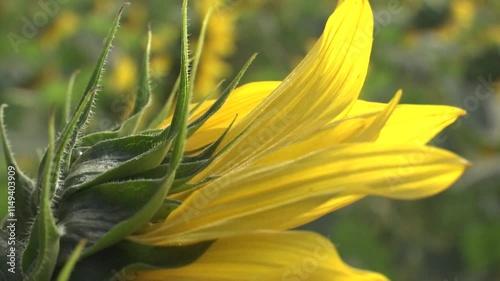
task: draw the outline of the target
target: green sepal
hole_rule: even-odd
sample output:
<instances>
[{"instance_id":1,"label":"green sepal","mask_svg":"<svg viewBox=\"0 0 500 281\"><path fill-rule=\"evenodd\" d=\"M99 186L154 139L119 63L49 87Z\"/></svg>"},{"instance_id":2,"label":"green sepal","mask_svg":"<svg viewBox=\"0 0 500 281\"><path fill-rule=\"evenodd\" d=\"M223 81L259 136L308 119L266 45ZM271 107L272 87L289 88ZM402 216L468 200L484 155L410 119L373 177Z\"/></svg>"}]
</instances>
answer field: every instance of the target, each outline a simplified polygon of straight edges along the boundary
<instances>
[{"instance_id":1,"label":"green sepal","mask_svg":"<svg viewBox=\"0 0 500 281\"><path fill-rule=\"evenodd\" d=\"M148 38L146 47L140 72L141 72L139 84L138 92L136 96L134 107L132 111L131 116L124 122L119 130L119 136L123 136L133 134L143 130L147 121L144 119L148 118L151 113L150 110L145 109L152 109L152 99L150 83L150 74L149 65L151 45L152 35L150 27L148 30Z\"/></svg>"},{"instance_id":2,"label":"green sepal","mask_svg":"<svg viewBox=\"0 0 500 281\"><path fill-rule=\"evenodd\" d=\"M29 224L27 223L36 215L37 209L33 194L35 186L34 181L24 174L15 160L9 144L4 119L4 108L7 106L3 104L4 105L0 105L0 126L1 140L4 152L4 155L7 167L7 177L9 172L9 165L15 169L15 181L10 181L15 183L14 197L15 199L15 206L23 206L22 208L18 207L15 210L15 219L17 219L16 228L16 237L19 239L25 239L28 233ZM9 217L8 208L8 202L4 202L6 207L0 210L0 221L2 225L3 229L8 218L14 219L14 217ZM1 199L7 201L10 195L7 183L1 191L1 193L7 195Z\"/></svg>"},{"instance_id":3,"label":"green sepal","mask_svg":"<svg viewBox=\"0 0 500 281\"><path fill-rule=\"evenodd\" d=\"M104 68L108 54L112 45L112 42L116 33L118 29L121 17L126 6L131 4L127 2L127 3L123 4L115 17L114 22L113 20L112 26L105 40L103 49L102 50L96 66L87 85L85 91L84 89L84 94L91 92L92 89L97 88Z\"/></svg>"},{"instance_id":4,"label":"green sepal","mask_svg":"<svg viewBox=\"0 0 500 281\"><path fill-rule=\"evenodd\" d=\"M187 190L196 188L221 176L218 175L210 175L198 182L192 183L187 183L191 178L187 179L178 179L174 182L169 194L169 195L181 192ZM211 157L210 161L212 161L220 155L229 149L234 146L234 145L240 137L244 135L246 131L250 127L248 127L244 130L234 138L215 155ZM236 116L230 125L219 139L220 142L222 139L229 130L233 124L236 119ZM206 164L207 166L210 162Z\"/></svg>"},{"instance_id":5,"label":"green sepal","mask_svg":"<svg viewBox=\"0 0 500 281\"><path fill-rule=\"evenodd\" d=\"M188 76L188 65L189 61L188 57L187 24L187 1L184 1L183 6L182 47L181 64L180 87L179 97L175 109L172 123L170 127L165 129L159 136L168 140L175 138L173 144L172 156L167 174L160 180L161 184L154 194L146 204L130 218L123 221L114 227L101 238L93 245L84 252L84 256L90 256L118 242L126 236L131 234L137 229L149 221L157 212L161 207L171 187L174 180L176 171L183 157L184 147L187 131L187 123L189 108L190 96ZM164 150L164 153L154 153L150 156L161 156L161 159L151 167L159 165L169 150ZM131 173L137 173L136 170L142 166L138 163L133 163L130 167L136 169ZM129 140L126 145L137 144ZM103 143L98 143L97 146Z\"/></svg>"},{"instance_id":6,"label":"green sepal","mask_svg":"<svg viewBox=\"0 0 500 281\"><path fill-rule=\"evenodd\" d=\"M214 114L220 109L227 99L230 94L238 84L244 74L248 68L255 58L257 54L251 55L251 57L242 68L238 74L233 80L226 88L221 95L216 101L204 114L188 125L187 130L187 136L191 136L193 134ZM172 131L175 131L175 127L172 123L168 128L174 127ZM188 91L188 85L186 85L184 90ZM182 81L183 75L181 75L181 83ZM201 105L201 101L198 105L199 106ZM187 73L186 75L186 81L187 79ZM182 82L181 85L182 88Z\"/></svg>"},{"instance_id":7,"label":"green sepal","mask_svg":"<svg viewBox=\"0 0 500 281\"><path fill-rule=\"evenodd\" d=\"M64 120L65 124L69 122L71 117L71 108L72 100L74 92L73 90L76 77L80 72L79 70L75 71L74 71L70 78L66 95L65 105L64 110Z\"/></svg>"},{"instance_id":8,"label":"green sepal","mask_svg":"<svg viewBox=\"0 0 500 281\"><path fill-rule=\"evenodd\" d=\"M129 3L125 3L120 9L113 22L104 44L103 48L95 68L93 72L75 112L70 120L66 125L61 135L57 141L55 151L55 157L58 161L55 162L54 172L51 181L55 183L51 187L50 194L53 195L55 191L59 187L59 176L68 172L63 169L71 166L67 163L71 161L71 152L76 143L79 134L88 120L97 92L99 86L98 86L111 45L119 25L119 22L124 9ZM42 167L47 158L44 156L41 166Z\"/></svg>"},{"instance_id":9,"label":"green sepal","mask_svg":"<svg viewBox=\"0 0 500 281\"><path fill-rule=\"evenodd\" d=\"M80 257L82 252L85 247L87 241L85 240L81 240L77 245L66 263L63 267L61 271L58 275L58 277L56 281L69 281L73 270L77 262Z\"/></svg>"},{"instance_id":10,"label":"green sepal","mask_svg":"<svg viewBox=\"0 0 500 281\"><path fill-rule=\"evenodd\" d=\"M70 121L65 127L61 135L57 141L54 153L54 170L51 174L50 182L54 183L50 187L50 196L51 199L56 189L60 187L59 177L66 172L62 169L69 166L69 164L63 164L70 161L71 154L70 152L75 144L78 136L79 131L84 125L90 113L93 101L97 90L95 88L86 93L80 103ZM43 167L46 165L47 161L52 161L48 156L48 152L46 152L42 159L40 166L38 185L43 181L39 180L43 177ZM38 189L36 193L40 193Z\"/></svg>"},{"instance_id":11,"label":"green sepal","mask_svg":"<svg viewBox=\"0 0 500 281\"><path fill-rule=\"evenodd\" d=\"M174 98L179 90L180 84L180 75L179 75L175 82L173 87L167 98L167 100L163 106L162 107L160 111L156 116L149 124L146 129L155 129L157 128L166 120L170 113L172 106ZM153 102L154 104L154 101L158 99L154 99Z\"/></svg>"},{"instance_id":12,"label":"green sepal","mask_svg":"<svg viewBox=\"0 0 500 281\"><path fill-rule=\"evenodd\" d=\"M224 82L226 80L221 80L215 87L213 91L201 99L190 111L190 115L193 115L206 101L210 100L210 98L214 93L218 91L218 90Z\"/></svg>"},{"instance_id":13,"label":"green sepal","mask_svg":"<svg viewBox=\"0 0 500 281\"><path fill-rule=\"evenodd\" d=\"M138 94L136 98L134 107L132 115L139 114L151 101L150 73L149 64L151 49L152 33L150 27L148 27L148 37L143 59L139 84Z\"/></svg>"},{"instance_id":14,"label":"green sepal","mask_svg":"<svg viewBox=\"0 0 500 281\"><path fill-rule=\"evenodd\" d=\"M62 200L56 214L59 219L59 223L63 225L66 233L61 240L61 248L59 256L59 264L65 262L72 250L79 241L83 239L88 239L87 249L93 246L105 237L109 244L115 243L124 238L141 225L147 223L147 219L138 224L130 225L125 232L112 230L121 224L125 224L139 212L151 199L156 194L157 190L161 187L162 181L158 180L136 180L106 183L88 188Z\"/></svg>"},{"instance_id":15,"label":"green sepal","mask_svg":"<svg viewBox=\"0 0 500 281\"><path fill-rule=\"evenodd\" d=\"M131 217L123 221L114 227L102 237L93 245L84 252L84 256L88 256L96 253L118 242L126 236L131 234L141 226L145 225L157 212L161 207L171 187L174 180L176 171L182 159L187 130L187 124L190 96L188 76L188 59L187 36L187 0L183 4L183 13L181 73L179 99L176 106L173 118L172 125L159 135L163 138L166 133L168 139L175 138L171 157L167 174L161 180L160 186L146 204ZM129 166L136 169L141 166L138 162ZM162 158L166 155L166 149L164 154L154 153ZM138 143L128 140L127 145ZM157 162L153 167L159 165L163 159ZM89 153L90 149L81 156L85 159L84 155ZM95 146L98 146L103 143L99 143ZM97 156L105 151L101 151ZM93 159L89 157L89 162ZM133 173L136 171L128 171ZM78 162L80 158L74 163Z\"/></svg>"},{"instance_id":16,"label":"green sepal","mask_svg":"<svg viewBox=\"0 0 500 281\"><path fill-rule=\"evenodd\" d=\"M190 180L199 172L205 168L215 159L214 154L216 150L233 125L236 120L236 115L230 124L223 133L216 141L206 148L203 152L196 156L192 157L184 157L183 161L177 174L176 173L176 178L170 191L170 194L172 194L180 192L190 188L192 185L186 183Z\"/></svg>"},{"instance_id":17,"label":"green sepal","mask_svg":"<svg viewBox=\"0 0 500 281\"><path fill-rule=\"evenodd\" d=\"M160 186L156 190L156 192L152 195L147 203L145 203L141 209L133 214L130 218L124 220L115 226L102 237L93 245L84 252L84 256L88 256L100 251L118 242L127 236L130 235L140 227L145 225L156 213L160 208L168 192L172 185L173 176L168 175L160 180Z\"/></svg>"},{"instance_id":18,"label":"green sepal","mask_svg":"<svg viewBox=\"0 0 500 281\"><path fill-rule=\"evenodd\" d=\"M209 241L186 246L174 246L164 247L145 244L125 240L117 244L101 251L89 257L82 259L78 262L73 270L71 281L106 280L134 280L135 275L134 273L141 270L179 267L188 265L196 261L210 246L213 242Z\"/></svg>"},{"instance_id":19,"label":"green sepal","mask_svg":"<svg viewBox=\"0 0 500 281\"><path fill-rule=\"evenodd\" d=\"M79 138L77 145L74 149L79 151L73 151L72 162L77 158L84 152L89 148L100 142L105 141L111 140L119 138L119 128L114 131L104 131L92 133L86 135ZM153 129L147 130L142 132L141 135L156 135L164 131L160 129Z\"/></svg>"},{"instance_id":20,"label":"green sepal","mask_svg":"<svg viewBox=\"0 0 500 281\"><path fill-rule=\"evenodd\" d=\"M187 22L187 0L183 1L182 14L182 25L181 48L181 67L180 78L179 97L177 101L171 125L165 130L168 130L170 136L175 137L170 164L170 170L167 176L169 181L173 182L177 168L181 162L183 157L185 141L187 137L187 126L189 114L189 106L191 99L191 93L189 79L189 56Z\"/></svg>"},{"instance_id":21,"label":"green sepal","mask_svg":"<svg viewBox=\"0 0 500 281\"><path fill-rule=\"evenodd\" d=\"M74 161L64 183L61 196L64 198L72 194L81 189L109 181L115 181L120 179L127 178L131 176L153 168L159 165L166 155L171 145L171 139L165 139L166 132L154 136L148 135L141 135L131 136L99 142L99 143L88 149Z\"/></svg>"},{"instance_id":22,"label":"green sepal","mask_svg":"<svg viewBox=\"0 0 500 281\"><path fill-rule=\"evenodd\" d=\"M152 223L156 223L162 221L164 221L171 212L181 205L182 201L174 200L175 199L166 198L158 210L152 218L151 218L150 222Z\"/></svg>"},{"instance_id":23,"label":"green sepal","mask_svg":"<svg viewBox=\"0 0 500 281\"><path fill-rule=\"evenodd\" d=\"M102 141L118 138L118 131L102 131L100 132L90 133L79 138L79 141L77 145L79 147L85 147L85 146L89 147L94 145Z\"/></svg>"},{"instance_id":24,"label":"green sepal","mask_svg":"<svg viewBox=\"0 0 500 281\"><path fill-rule=\"evenodd\" d=\"M245 64L237 75L226 88L220 96L208 110L201 116L193 122L189 124L188 131L188 135L190 136L196 132L208 119L220 109L236 86L237 86L242 77L251 64L257 55L255 54L250 57L250 58Z\"/></svg>"},{"instance_id":25,"label":"green sepal","mask_svg":"<svg viewBox=\"0 0 500 281\"><path fill-rule=\"evenodd\" d=\"M187 1L184 1L182 12L183 15L181 49L181 64L180 87L179 98L176 105L171 126L163 131L167 134L167 139L175 138L173 145L172 156L170 160L168 173L161 179L161 186L144 206L141 210L136 212L131 218L124 221L115 227L95 244L85 251L84 255L91 255L119 241L125 236L130 234L138 228L148 222L160 209L171 187L175 177L176 171L182 159L184 151L184 147L187 131L187 123L189 108L190 96L188 75L189 69L187 30ZM167 154L165 153L162 158Z\"/></svg>"},{"instance_id":26,"label":"green sepal","mask_svg":"<svg viewBox=\"0 0 500 281\"><path fill-rule=\"evenodd\" d=\"M54 124L54 114L52 114L49 124L49 143L46 155L46 160L43 169L41 188L41 192L39 212L36 218L35 223L31 231L27 247L22 257L22 269L25 274L25 280L32 281L47 281L51 280L56 264L60 246L59 241L60 237L52 211L51 190L55 184L53 175L55 171L55 164L58 159L54 159L55 155L54 150L55 133Z\"/></svg>"},{"instance_id":27,"label":"green sepal","mask_svg":"<svg viewBox=\"0 0 500 281\"><path fill-rule=\"evenodd\" d=\"M65 105L64 110L64 123L66 127L68 125L71 120L72 116L71 115L71 107L74 91L73 92L74 85L76 78L80 71L78 70L71 75L70 80L68 84L68 89L67 89ZM71 163L71 161L72 153L66 152L64 158L66 158L62 162L61 172L62 171L67 171ZM73 142L73 146L77 144ZM77 135L80 131L82 130L78 130Z\"/></svg>"}]
</instances>

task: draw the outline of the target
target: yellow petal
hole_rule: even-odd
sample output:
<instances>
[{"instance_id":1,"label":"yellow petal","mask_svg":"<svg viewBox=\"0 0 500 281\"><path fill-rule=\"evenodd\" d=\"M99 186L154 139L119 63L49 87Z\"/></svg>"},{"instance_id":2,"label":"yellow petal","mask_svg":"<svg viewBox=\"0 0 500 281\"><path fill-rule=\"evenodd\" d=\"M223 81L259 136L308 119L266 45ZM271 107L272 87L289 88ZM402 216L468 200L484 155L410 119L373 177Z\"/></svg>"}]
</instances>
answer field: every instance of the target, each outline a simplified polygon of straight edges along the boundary
<instances>
[{"instance_id":1,"label":"yellow petal","mask_svg":"<svg viewBox=\"0 0 500 281\"><path fill-rule=\"evenodd\" d=\"M447 106L417 105L400 105L395 111L384 127L381 131L377 142L391 144L409 143L420 144L426 144L440 132L455 121L460 116L467 113L463 110L455 107Z\"/></svg>"},{"instance_id":2,"label":"yellow petal","mask_svg":"<svg viewBox=\"0 0 500 281\"><path fill-rule=\"evenodd\" d=\"M294 228L302 225L306 222L311 222L327 214L351 204L364 198L366 195L348 195L342 196L335 197L323 203L304 213L298 215L294 217L288 222L281 223L276 227L279 229L283 228L285 229L290 228Z\"/></svg>"},{"instance_id":3,"label":"yellow petal","mask_svg":"<svg viewBox=\"0 0 500 281\"><path fill-rule=\"evenodd\" d=\"M204 146L217 140L224 131L236 116L235 126L240 121L254 108L278 86L281 82L269 81L259 82L249 83L235 89L230 95L220 110L210 117L204 125L192 136L187 140L187 150L192 150ZM203 113L207 111L214 102L213 100L204 102L189 119L193 120L199 118ZM166 124L170 124L170 120L168 120Z\"/></svg>"},{"instance_id":4,"label":"yellow petal","mask_svg":"<svg viewBox=\"0 0 500 281\"><path fill-rule=\"evenodd\" d=\"M241 134L241 138L236 141L233 146L217 159L194 180L201 179L211 174L220 174L230 169L235 169L248 163L255 157L270 149L275 149L291 143L301 136L310 134L316 131L341 114L345 114L347 110L357 98L365 80L372 45L373 17L368 1L364 0L351 0L349 1L340 1L335 11L327 22L323 35L299 65L271 94L230 131L222 146Z\"/></svg>"},{"instance_id":5,"label":"yellow petal","mask_svg":"<svg viewBox=\"0 0 500 281\"><path fill-rule=\"evenodd\" d=\"M302 157L306 155L344 143L363 142L375 141L378 138L381 131L395 109L402 95L400 90L388 105L383 104L384 108L380 110L357 116L343 119L333 122L319 132L308 137L298 142L279 150L264 156L251 165L255 167L288 161Z\"/></svg>"},{"instance_id":6,"label":"yellow petal","mask_svg":"<svg viewBox=\"0 0 500 281\"><path fill-rule=\"evenodd\" d=\"M395 144L409 143L418 144L424 144L428 142L446 127L452 123L460 116L467 114L464 110L451 106L429 105L419 105L404 104L398 105L385 125L382 129L376 141L380 143ZM382 103L377 103L357 100L347 117L353 118L357 116L364 116L378 112L384 109L386 105Z\"/></svg>"},{"instance_id":7,"label":"yellow petal","mask_svg":"<svg viewBox=\"0 0 500 281\"><path fill-rule=\"evenodd\" d=\"M161 281L165 280L188 281L200 280L209 281L268 281L272 280L285 281L387 281L386 277L380 274L352 268L344 263L331 243L323 237L314 233L297 231L278 233L273 232L263 233L256 233L217 240L200 258L193 263L183 267L140 272L134 280L143 281Z\"/></svg>"},{"instance_id":8,"label":"yellow petal","mask_svg":"<svg viewBox=\"0 0 500 281\"><path fill-rule=\"evenodd\" d=\"M299 216L335 198L347 198L351 196L375 195L401 199L417 199L435 194L449 187L463 172L467 166L467 162L450 152L436 148L417 145L391 145L367 143L361 143L338 146L283 163L236 171L225 175L192 193L182 205L171 213L165 222L135 238L142 242L165 245L180 243L189 243L229 236L259 229L269 229L282 230L310 222Z\"/></svg>"}]
</instances>

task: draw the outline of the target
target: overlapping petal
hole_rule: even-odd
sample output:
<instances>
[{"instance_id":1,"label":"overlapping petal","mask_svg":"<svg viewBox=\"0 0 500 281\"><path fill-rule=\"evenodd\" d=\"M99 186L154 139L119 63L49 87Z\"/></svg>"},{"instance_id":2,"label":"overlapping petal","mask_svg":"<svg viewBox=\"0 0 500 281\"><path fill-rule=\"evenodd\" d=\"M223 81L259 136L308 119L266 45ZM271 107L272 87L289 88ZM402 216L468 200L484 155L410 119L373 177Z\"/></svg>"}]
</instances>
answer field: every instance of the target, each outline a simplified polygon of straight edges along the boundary
<instances>
[{"instance_id":1,"label":"overlapping petal","mask_svg":"<svg viewBox=\"0 0 500 281\"><path fill-rule=\"evenodd\" d=\"M436 194L451 185L463 172L468 165L466 161L448 151L430 147L415 145L400 145L396 147L391 145L367 143L361 143L337 146L293 160L271 165L240 170L225 175L190 195L181 206L172 212L165 222L137 237L142 242L164 245L183 243L191 243L239 234L259 229L268 229L281 230L310 222L305 220L297 221L297 217L335 198L345 198L349 196L375 195L403 199L416 199Z\"/></svg>"},{"instance_id":2,"label":"overlapping petal","mask_svg":"<svg viewBox=\"0 0 500 281\"><path fill-rule=\"evenodd\" d=\"M290 281L302 280L307 281L384 281L388 279L380 274L351 268L342 261L335 249L328 240L316 234L308 232L295 232L271 233L255 233L217 240L198 260L191 264L180 268L162 269L139 273L135 280L148 281L172 280L185 281L201 280L210 281L236 281L253 280L265 281L269 280Z\"/></svg>"},{"instance_id":3,"label":"overlapping petal","mask_svg":"<svg viewBox=\"0 0 500 281\"><path fill-rule=\"evenodd\" d=\"M237 136L241 136L233 146L217 159L203 172L198 175L197 179L245 166L250 160L268 150L279 148L292 142L300 136L309 134L318 130L340 114L345 114L347 110L357 98L364 82L366 76L372 43L373 17L368 1L364 0L340 1L335 11L328 21L322 36L313 48L299 65L272 93L229 132L225 145Z\"/></svg>"},{"instance_id":4,"label":"overlapping petal","mask_svg":"<svg viewBox=\"0 0 500 281\"><path fill-rule=\"evenodd\" d=\"M308 154L314 153L340 144L347 143L364 142L375 141L378 137L380 132L388 120L395 109L401 97L401 92L398 92L391 102L385 106L380 110L357 116L336 121L330 124L315 134L308 136L304 140L299 140L295 143L272 153L263 156L252 164L253 167L265 164L271 164L289 161L302 157Z\"/></svg>"},{"instance_id":5,"label":"overlapping petal","mask_svg":"<svg viewBox=\"0 0 500 281\"><path fill-rule=\"evenodd\" d=\"M452 106L432 105L419 105L403 104L398 106L381 131L379 136L376 141L380 143L395 144L409 143L420 144L426 144L447 126L456 121L458 117L467 113L463 110ZM352 109L349 115L354 116L382 110L386 105L382 103L377 103L358 100Z\"/></svg>"},{"instance_id":6,"label":"overlapping petal","mask_svg":"<svg viewBox=\"0 0 500 281\"><path fill-rule=\"evenodd\" d=\"M188 139L186 146L187 150L191 150L202 147L218 139L220 136L231 123L235 119L234 125L238 124L253 109L278 86L281 82L269 81L257 82L249 83L235 89L230 95L220 110L215 113L196 133ZM195 120L203 114L215 102L213 100L204 102L191 116L190 119ZM170 124L170 120L167 120L164 125Z\"/></svg>"}]
</instances>

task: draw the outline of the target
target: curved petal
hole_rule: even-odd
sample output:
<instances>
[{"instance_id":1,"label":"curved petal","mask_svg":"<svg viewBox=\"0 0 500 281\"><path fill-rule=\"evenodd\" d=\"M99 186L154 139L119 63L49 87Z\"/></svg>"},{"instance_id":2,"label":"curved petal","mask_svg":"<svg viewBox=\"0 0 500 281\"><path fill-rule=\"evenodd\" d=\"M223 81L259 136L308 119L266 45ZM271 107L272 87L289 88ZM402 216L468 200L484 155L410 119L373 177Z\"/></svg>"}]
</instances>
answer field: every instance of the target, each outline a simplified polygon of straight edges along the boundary
<instances>
[{"instance_id":1,"label":"curved petal","mask_svg":"<svg viewBox=\"0 0 500 281\"><path fill-rule=\"evenodd\" d=\"M331 243L323 237L314 233L297 231L277 233L273 232L261 233L255 233L218 240L209 248L205 254L192 264L179 268L152 270L154 271L139 272L135 280L146 281L161 281L166 280L189 281L197 280L214 281L252 281L256 280L263 281L271 280L282 281L328 281L332 280L341 281L388 281L386 277L380 274L352 268L344 263Z\"/></svg>"},{"instance_id":2,"label":"curved petal","mask_svg":"<svg viewBox=\"0 0 500 281\"><path fill-rule=\"evenodd\" d=\"M235 89L230 95L220 110L210 117L204 125L198 129L198 131L187 140L186 147L188 151L196 148L202 147L217 140L224 131L230 124L236 116L235 125L243 119L254 108L272 92L281 82L275 81L266 81L262 82L254 82L243 85ZM204 102L190 117L190 120L194 120L201 116L215 102L212 100ZM167 120L168 125L171 120Z\"/></svg>"},{"instance_id":3,"label":"curved petal","mask_svg":"<svg viewBox=\"0 0 500 281\"><path fill-rule=\"evenodd\" d=\"M293 142L298 138L316 131L341 114L346 114L348 109L357 98L362 87L366 76L372 44L373 28L373 17L371 9L367 0L340 1L335 11L327 22L323 35L299 65L272 93L229 132L226 140L221 146L232 140L237 136L242 136L196 178L201 179L211 174L221 174L230 169L240 168L251 162L253 158L267 150L283 146Z\"/></svg>"},{"instance_id":4,"label":"curved petal","mask_svg":"<svg viewBox=\"0 0 500 281\"><path fill-rule=\"evenodd\" d=\"M298 159L278 164L240 170L225 175L194 192L162 223L136 237L140 242L164 245L180 243L191 243L239 234L258 229L267 229L282 230L310 222L299 216L335 198L355 196L375 195L400 199L417 199L435 194L449 187L464 171L468 165L466 161L452 153L441 149L416 145L401 145L397 146L367 143L339 145Z\"/></svg>"},{"instance_id":5,"label":"curved petal","mask_svg":"<svg viewBox=\"0 0 500 281\"><path fill-rule=\"evenodd\" d=\"M308 154L314 153L340 144L359 142L373 142L378 138L381 131L395 109L401 97L401 91L399 91L389 104L383 104L384 108L380 110L355 117L342 119L330 124L319 132L308 137L298 142L279 150L263 156L250 166L257 167L263 165L275 164L300 158Z\"/></svg>"},{"instance_id":6,"label":"curved petal","mask_svg":"<svg viewBox=\"0 0 500 281\"><path fill-rule=\"evenodd\" d=\"M402 104L397 106L391 116L382 129L376 142L380 143L395 144L409 143L418 144L425 144L433 138L446 127L456 121L458 117L467 113L462 109L450 106L432 105L420 105ZM367 114L372 114L380 111L384 109L386 105L382 103L377 103L357 100L347 117L363 116Z\"/></svg>"},{"instance_id":7,"label":"curved petal","mask_svg":"<svg viewBox=\"0 0 500 281\"><path fill-rule=\"evenodd\" d=\"M267 97L281 82L279 81L264 81L260 82L254 82L245 84L235 89L229 96L224 104L219 111L209 118L205 124L201 128L205 129L216 128L227 128L237 114L240 120L249 114L248 113ZM197 118L203 114L214 101L210 101L203 105L193 114L193 118Z\"/></svg>"}]
</instances>

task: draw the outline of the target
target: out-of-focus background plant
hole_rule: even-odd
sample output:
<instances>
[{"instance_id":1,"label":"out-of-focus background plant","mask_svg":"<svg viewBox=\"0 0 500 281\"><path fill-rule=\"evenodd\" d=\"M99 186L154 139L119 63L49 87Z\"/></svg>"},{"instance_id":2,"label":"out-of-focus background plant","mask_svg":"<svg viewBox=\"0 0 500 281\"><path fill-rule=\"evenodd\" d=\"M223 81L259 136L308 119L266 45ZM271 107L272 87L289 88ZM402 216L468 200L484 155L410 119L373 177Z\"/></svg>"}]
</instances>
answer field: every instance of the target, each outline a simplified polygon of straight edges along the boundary
<instances>
[{"instance_id":1,"label":"out-of-focus background plant","mask_svg":"<svg viewBox=\"0 0 500 281\"><path fill-rule=\"evenodd\" d=\"M473 166L453 188L435 197L415 202L400 202L371 198L328 216L306 227L321 232L334 242L345 259L354 265L384 272L394 280L500 280L500 1L470 0L409 1L385 0L372 3L376 22L375 39L369 75L362 94L363 99L387 102L400 87L404 90L403 103L451 104L465 109L470 113L433 140L434 145L448 148L470 159ZM45 147L48 115L53 108L63 113L70 78L78 69L74 89L77 98L94 65L112 18L123 1L113 0L76 1L62 0L8 0L0 2L0 102L9 104L6 119L10 136L19 163L34 176L39 154ZM195 87L196 98L217 94L216 87L223 78L229 78L255 51L260 54L245 76L244 82L259 80L281 80L297 64L321 33L326 19L337 3L333 0L302 1L298 0L232 0L219 3L208 26L206 42ZM180 1L149 1L133 1L125 16L117 36L102 84L103 90L96 108L96 120L89 129L112 129L132 108L138 69L149 23L153 33L151 68L154 77L151 82L157 99L165 100L177 76L179 65ZM194 0L192 4L190 24L192 42L196 43L203 18L213 0ZM0 177L3 187L7 172L1 172ZM4 159L0 163L0 171L6 171Z\"/></svg>"}]
</instances>

